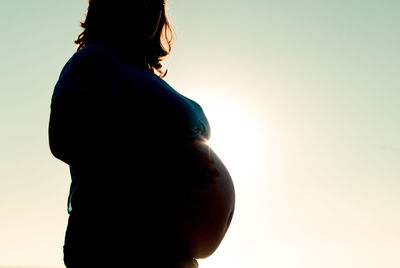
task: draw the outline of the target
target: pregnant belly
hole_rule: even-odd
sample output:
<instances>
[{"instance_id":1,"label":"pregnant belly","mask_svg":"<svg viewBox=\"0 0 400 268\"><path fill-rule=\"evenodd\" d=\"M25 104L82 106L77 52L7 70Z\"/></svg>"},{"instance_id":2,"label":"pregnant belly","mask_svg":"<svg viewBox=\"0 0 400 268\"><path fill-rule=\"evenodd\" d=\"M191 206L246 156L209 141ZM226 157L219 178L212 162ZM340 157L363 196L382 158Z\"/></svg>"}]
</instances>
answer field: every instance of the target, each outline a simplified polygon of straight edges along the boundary
<instances>
[{"instance_id":1,"label":"pregnant belly","mask_svg":"<svg viewBox=\"0 0 400 268\"><path fill-rule=\"evenodd\" d=\"M234 186L230 175L227 169L221 160L215 153L203 140L197 139L190 142L191 155L197 155L200 159L195 160L194 167L192 172L197 173L192 176L197 178L199 173L208 177L203 179L208 182L199 186L198 184L183 184L172 191L168 203L174 207L177 227L192 256L198 258L204 258L210 256L218 247L223 239L232 219L235 205L235 195ZM204 161L204 155L209 157L209 161ZM190 173L186 178L190 181ZM206 171L210 168L210 172Z\"/></svg>"}]
</instances>

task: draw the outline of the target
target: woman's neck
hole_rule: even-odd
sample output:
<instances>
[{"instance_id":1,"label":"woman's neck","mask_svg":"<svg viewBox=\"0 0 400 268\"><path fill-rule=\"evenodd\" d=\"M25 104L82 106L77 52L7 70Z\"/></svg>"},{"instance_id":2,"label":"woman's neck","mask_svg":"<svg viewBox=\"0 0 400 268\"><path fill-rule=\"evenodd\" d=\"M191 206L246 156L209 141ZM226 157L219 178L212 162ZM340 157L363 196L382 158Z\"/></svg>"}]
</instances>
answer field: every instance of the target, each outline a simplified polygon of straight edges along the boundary
<instances>
[{"instance_id":1,"label":"woman's neck","mask_svg":"<svg viewBox=\"0 0 400 268\"><path fill-rule=\"evenodd\" d=\"M148 62L144 53L145 49L139 46L131 45L110 44L112 45L104 45L108 48L122 61L128 64L134 65L143 68L148 69Z\"/></svg>"}]
</instances>

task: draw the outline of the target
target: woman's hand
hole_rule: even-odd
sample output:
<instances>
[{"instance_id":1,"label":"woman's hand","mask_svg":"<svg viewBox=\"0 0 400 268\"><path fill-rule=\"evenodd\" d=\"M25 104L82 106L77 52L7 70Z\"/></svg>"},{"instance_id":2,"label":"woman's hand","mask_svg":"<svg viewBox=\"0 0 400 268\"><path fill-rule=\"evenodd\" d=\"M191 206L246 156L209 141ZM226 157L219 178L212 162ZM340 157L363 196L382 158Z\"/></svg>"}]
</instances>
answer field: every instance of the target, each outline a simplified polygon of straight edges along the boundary
<instances>
[{"instance_id":1,"label":"woman's hand","mask_svg":"<svg viewBox=\"0 0 400 268\"><path fill-rule=\"evenodd\" d=\"M182 156L183 160L184 170L189 172L189 179L192 179L202 185L206 183L215 183L215 178L219 176L220 174L218 170L215 166L214 154L211 152L212 150L208 144L206 139L200 136L195 139L190 140L185 142L184 147L184 152Z\"/></svg>"}]
</instances>

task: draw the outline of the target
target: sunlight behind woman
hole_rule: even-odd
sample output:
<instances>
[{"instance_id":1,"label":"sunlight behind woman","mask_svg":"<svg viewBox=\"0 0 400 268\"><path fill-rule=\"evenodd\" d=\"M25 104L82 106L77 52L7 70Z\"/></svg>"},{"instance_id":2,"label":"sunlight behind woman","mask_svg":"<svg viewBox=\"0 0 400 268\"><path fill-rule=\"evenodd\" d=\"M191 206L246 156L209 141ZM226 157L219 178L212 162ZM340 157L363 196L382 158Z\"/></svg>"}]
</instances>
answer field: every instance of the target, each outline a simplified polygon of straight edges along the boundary
<instances>
[{"instance_id":1,"label":"sunlight behind woman","mask_svg":"<svg viewBox=\"0 0 400 268\"><path fill-rule=\"evenodd\" d=\"M267 169L271 162L264 154L264 147L269 138L265 136L265 132L264 126L257 124L257 118L252 108L241 102L239 97L234 97L221 93L219 94L195 94L191 94L194 100L198 101L202 106L211 126L211 137L208 143L219 156L229 170L234 183L237 195L236 209L235 216L231 225L231 230L222 242L220 248L210 257L199 261L201 267L205 268L228 267L233 267L237 264L227 256L243 245L237 244L241 223L247 216L247 212L243 207L247 200L251 199L254 189L252 186L258 179L262 178L261 174L263 169ZM202 92L202 90L196 89L195 92Z\"/></svg>"},{"instance_id":2,"label":"sunlight behind woman","mask_svg":"<svg viewBox=\"0 0 400 268\"><path fill-rule=\"evenodd\" d=\"M262 161L265 163L271 162L261 156L262 139L265 141L265 137L261 137L262 127L257 125L254 116L249 108L244 106L237 101L232 100L226 96L214 96L196 95L194 99L199 101L202 106L211 126L211 137L208 143L219 156L229 169L236 186L240 188L246 186L246 178L252 177L258 173L257 169Z\"/></svg>"}]
</instances>

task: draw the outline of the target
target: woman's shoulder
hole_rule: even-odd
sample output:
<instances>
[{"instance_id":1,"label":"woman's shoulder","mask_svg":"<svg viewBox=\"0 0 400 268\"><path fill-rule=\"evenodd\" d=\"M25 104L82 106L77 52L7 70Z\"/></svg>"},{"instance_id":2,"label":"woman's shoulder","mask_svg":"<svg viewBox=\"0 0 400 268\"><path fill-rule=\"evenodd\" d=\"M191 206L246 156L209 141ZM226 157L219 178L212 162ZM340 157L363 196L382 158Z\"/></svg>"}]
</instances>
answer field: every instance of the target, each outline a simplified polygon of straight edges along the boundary
<instances>
[{"instance_id":1,"label":"woman's shoulder","mask_svg":"<svg viewBox=\"0 0 400 268\"><path fill-rule=\"evenodd\" d=\"M82 48L73 54L73 55L70 59L66 64L62 73L66 72L68 78L74 82L82 82L86 81L91 82L105 82L111 79L115 79L115 78L119 71L119 64L118 59L110 50L103 46L99 44L91 44Z\"/></svg>"},{"instance_id":2,"label":"woman's shoulder","mask_svg":"<svg viewBox=\"0 0 400 268\"><path fill-rule=\"evenodd\" d=\"M106 48L98 44L92 44L86 46L73 54L62 70L53 92L52 100L63 92L95 92L102 88L111 88L115 87L116 80L119 70L118 62L114 55Z\"/></svg>"},{"instance_id":3,"label":"woman's shoulder","mask_svg":"<svg viewBox=\"0 0 400 268\"><path fill-rule=\"evenodd\" d=\"M77 51L72 57L69 63L74 66L82 66L80 67L90 66L95 69L99 69L100 68L113 66L117 65L117 58L110 50L103 46L99 44L90 44Z\"/></svg>"}]
</instances>

